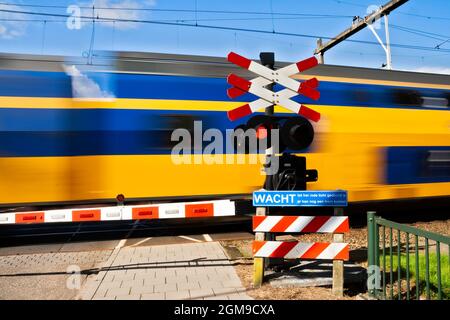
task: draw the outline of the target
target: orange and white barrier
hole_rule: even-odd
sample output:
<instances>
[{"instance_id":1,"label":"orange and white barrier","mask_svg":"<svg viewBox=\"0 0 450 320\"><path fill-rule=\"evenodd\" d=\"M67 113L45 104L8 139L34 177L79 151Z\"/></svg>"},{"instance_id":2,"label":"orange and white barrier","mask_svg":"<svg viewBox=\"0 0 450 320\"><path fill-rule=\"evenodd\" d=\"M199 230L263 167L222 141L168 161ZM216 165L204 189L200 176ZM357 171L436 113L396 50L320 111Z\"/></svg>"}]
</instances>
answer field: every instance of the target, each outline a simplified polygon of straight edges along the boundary
<instances>
[{"instance_id":1,"label":"orange and white barrier","mask_svg":"<svg viewBox=\"0 0 450 320\"><path fill-rule=\"evenodd\" d=\"M296 241L285 242L279 241L253 241L253 253L254 257L269 258L299 259L328 260L349 260L349 248L348 243L323 243L319 242L313 243L303 243Z\"/></svg>"},{"instance_id":2,"label":"orange and white barrier","mask_svg":"<svg viewBox=\"0 0 450 320\"><path fill-rule=\"evenodd\" d=\"M254 232L288 233L343 233L349 231L349 222L348 217L338 216L253 216L253 228Z\"/></svg>"},{"instance_id":3,"label":"orange and white barrier","mask_svg":"<svg viewBox=\"0 0 450 320\"><path fill-rule=\"evenodd\" d=\"M177 218L213 217L224 216L235 216L235 202L228 200L215 200L217 201L199 202L171 203L144 205L128 206L123 205L106 207L75 209L64 209L28 212L0 213L0 224L46 223L57 222L74 222L97 221L130 220L158 219Z\"/></svg>"}]
</instances>

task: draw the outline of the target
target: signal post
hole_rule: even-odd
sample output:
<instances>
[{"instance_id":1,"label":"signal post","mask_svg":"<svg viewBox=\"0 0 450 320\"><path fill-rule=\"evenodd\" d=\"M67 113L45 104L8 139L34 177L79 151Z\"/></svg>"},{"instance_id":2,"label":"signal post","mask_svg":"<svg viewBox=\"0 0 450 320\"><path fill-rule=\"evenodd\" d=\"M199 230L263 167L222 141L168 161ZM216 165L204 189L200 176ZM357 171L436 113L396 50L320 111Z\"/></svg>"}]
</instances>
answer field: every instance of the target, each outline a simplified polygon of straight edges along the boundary
<instances>
[{"instance_id":1,"label":"signal post","mask_svg":"<svg viewBox=\"0 0 450 320\"><path fill-rule=\"evenodd\" d=\"M301 152L313 142L314 130L309 120L316 122L320 120L320 113L290 99L300 93L313 100L319 99L320 94L317 88L320 82L315 78L300 82L289 77L318 65L317 59L312 57L287 66L278 70L274 70L274 53L260 53L261 64L260 64L232 52L228 56L229 61L260 76L250 81L231 73L226 80L233 86L227 92L229 97L234 98L246 93L251 93L261 98L228 111L228 118L232 121L247 116L264 108L266 114L253 116L240 128L254 129L257 136L260 129L266 132L263 138L267 139L266 162L265 166L266 178L263 190L254 193L253 204L256 209L256 214L253 218L253 228L256 236L253 243L254 265L254 287L260 287L264 280L264 271L268 267L270 259L284 260L293 259L333 260L333 293L343 296L343 260L348 260L348 244L344 243L343 233L348 231L348 217L343 216L342 206L347 205L347 191L306 191L306 183L317 181L317 170L306 170L306 158L282 152L286 149ZM334 206L334 216L276 216L268 215L270 206L278 207L291 206ZM305 243L276 241L275 233L302 233L305 232L333 233L333 243ZM265 192L271 200L270 194L282 196L277 193L292 192L291 203L271 204L255 201L255 195L259 192ZM274 105L280 105L296 113L301 117L274 116ZM274 145L270 138L272 129L279 129L280 133L279 150L274 150ZM279 164L278 172L270 172L268 168L274 159L278 156ZM282 85L285 89L273 92L274 83ZM245 144L245 134L240 142ZM283 153L279 157L276 153Z\"/></svg>"},{"instance_id":2,"label":"signal post","mask_svg":"<svg viewBox=\"0 0 450 320\"><path fill-rule=\"evenodd\" d=\"M254 286L257 287L261 286L264 278L264 270L268 265L270 260L262 258L254 258ZM274 66L275 60L273 52L260 52L260 60L263 65L273 70L274 70ZM275 154L272 145L268 145L266 151L266 164L269 164L272 158ZM257 241L272 240L268 234L264 233L257 232L255 235L255 240ZM268 212L268 208L264 207L256 207L256 216L265 216ZM265 187L267 190L271 190L272 180L272 175L266 174ZM265 115L270 116L274 115L274 104L266 107L265 110ZM274 84L270 83L265 87L270 90L273 90Z\"/></svg>"}]
</instances>

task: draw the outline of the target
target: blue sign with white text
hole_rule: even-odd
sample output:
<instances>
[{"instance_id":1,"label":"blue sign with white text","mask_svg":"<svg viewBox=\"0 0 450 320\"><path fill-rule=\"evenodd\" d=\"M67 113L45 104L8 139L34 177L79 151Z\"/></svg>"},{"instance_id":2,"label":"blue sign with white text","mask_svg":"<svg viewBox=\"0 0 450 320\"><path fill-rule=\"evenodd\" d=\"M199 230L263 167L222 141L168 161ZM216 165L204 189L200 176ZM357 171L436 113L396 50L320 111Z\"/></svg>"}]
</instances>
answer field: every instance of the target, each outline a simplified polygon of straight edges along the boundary
<instances>
[{"instance_id":1,"label":"blue sign with white text","mask_svg":"<svg viewBox=\"0 0 450 320\"><path fill-rule=\"evenodd\" d=\"M343 190L321 191L270 191L262 190L253 192L253 206L257 207L276 206L302 206L306 207L327 206L347 206L347 191Z\"/></svg>"}]
</instances>

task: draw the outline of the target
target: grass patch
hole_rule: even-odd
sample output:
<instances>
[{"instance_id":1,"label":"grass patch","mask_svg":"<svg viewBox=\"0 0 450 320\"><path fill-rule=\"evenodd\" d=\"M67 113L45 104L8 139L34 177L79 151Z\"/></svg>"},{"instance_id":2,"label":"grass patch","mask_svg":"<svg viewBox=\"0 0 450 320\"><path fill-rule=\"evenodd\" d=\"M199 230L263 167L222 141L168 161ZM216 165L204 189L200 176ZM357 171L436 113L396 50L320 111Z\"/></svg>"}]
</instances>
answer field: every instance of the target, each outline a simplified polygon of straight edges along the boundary
<instances>
[{"instance_id":1,"label":"grass patch","mask_svg":"<svg viewBox=\"0 0 450 320\"><path fill-rule=\"evenodd\" d=\"M409 273L411 282L419 285L419 293L421 296L426 295L426 258L424 253L419 253L418 257L419 273L418 281L417 282L415 253L409 254ZM440 259L441 286L442 298L446 300L450 300L450 262L447 254L441 254ZM437 262L437 254L430 252L429 255L429 274L430 292L431 298L438 298L438 285ZM405 253L401 253L400 258L401 279L406 280L406 274L407 262ZM393 253L393 261L392 265L393 277L393 281L397 280L398 273L398 255ZM390 259L389 252L386 252L386 283L389 283L390 269ZM380 266L383 267L383 259L381 251L380 254ZM415 296L415 289L411 290L411 294ZM389 292L386 293L389 297Z\"/></svg>"}]
</instances>

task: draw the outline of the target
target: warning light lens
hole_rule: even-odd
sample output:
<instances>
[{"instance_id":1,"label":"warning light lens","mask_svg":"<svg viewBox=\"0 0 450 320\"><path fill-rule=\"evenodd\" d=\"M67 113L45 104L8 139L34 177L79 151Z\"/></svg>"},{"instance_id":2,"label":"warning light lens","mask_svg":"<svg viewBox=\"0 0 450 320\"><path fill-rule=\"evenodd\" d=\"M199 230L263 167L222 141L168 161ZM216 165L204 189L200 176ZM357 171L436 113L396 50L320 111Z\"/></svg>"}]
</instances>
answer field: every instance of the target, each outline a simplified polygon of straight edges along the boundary
<instances>
[{"instance_id":1,"label":"warning light lens","mask_svg":"<svg viewBox=\"0 0 450 320\"><path fill-rule=\"evenodd\" d=\"M266 126L265 125L261 125L257 127L256 131L256 135L257 139L263 139L267 138L268 134L268 131Z\"/></svg>"}]
</instances>

